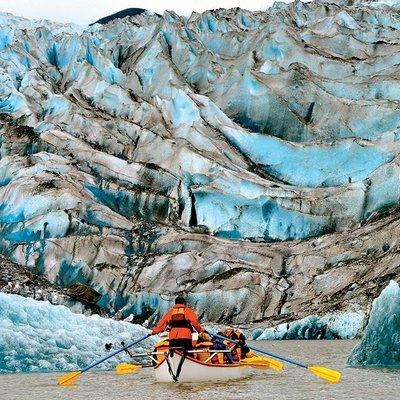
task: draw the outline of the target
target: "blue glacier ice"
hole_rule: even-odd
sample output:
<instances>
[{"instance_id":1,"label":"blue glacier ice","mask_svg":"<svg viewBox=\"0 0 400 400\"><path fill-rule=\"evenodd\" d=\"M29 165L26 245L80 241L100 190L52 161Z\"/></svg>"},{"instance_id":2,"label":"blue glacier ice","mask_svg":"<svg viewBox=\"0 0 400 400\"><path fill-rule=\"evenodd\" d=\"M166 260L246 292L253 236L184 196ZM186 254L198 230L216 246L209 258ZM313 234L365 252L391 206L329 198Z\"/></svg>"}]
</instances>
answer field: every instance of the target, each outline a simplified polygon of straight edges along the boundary
<instances>
[{"instance_id":1,"label":"blue glacier ice","mask_svg":"<svg viewBox=\"0 0 400 400\"><path fill-rule=\"evenodd\" d=\"M299 319L316 316L291 327L294 336L318 336L328 329L331 336L351 336L351 329L343 322L320 322L332 300L339 311L366 310L376 287L392 277L389 263L384 264L383 252L395 252L398 228L394 223L400 196L400 155L399 14L393 6L373 7L370 2L335 2L280 3L267 10L254 12L238 9L217 9L182 17L170 11L160 15L145 13L89 27L58 24L50 21L33 21L0 12L0 252L24 268L67 290L72 283L84 284L101 296L97 305L106 313L121 312L154 322L171 302L176 292L189 294L206 320L217 322L286 321L286 314Z\"/></svg>"},{"instance_id":2,"label":"blue glacier ice","mask_svg":"<svg viewBox=\"0 0 400 400\"><path fill-rule=\"evenodd\" d=\"M22 105L23 105L24 101L20 94L15 88L12 81L8 76L0 75L0 112L7 113L13 112L17 112Z\"/></svg>"},{"instance_id":3,"label":"blue glacier ice","mask_svg":"<svg viewBox=\"0 0 400 400\"><path fill-rule=\"evenodd\" d=\"M319 316L313 315L294 322L280 324L275 327L266 328L264 331L258 329L253 332L253 338L257 340L308 339L353 339L358 335L363 327L365 317L362 313L350 312L343 312L341 313L330 313L323 316Z\"/></svg>"},{"instance_id":4,"label":"blue glacier ice","mask_svg":"<svg viewBox=\"0 0 400 400\"><path fill-rule=\"evenodd\" d=\"M6 31L8 30L0 30L0 50L2 50L4 49L12 43L14 34L12 30Z\"/></svg>"},{"instance_id":5,"label":"blue glacier ice","mask_svg":"<svg viewBox=\"0 0 400 400\"><path fill-rule=\"evenodd\" d=\"M389 151L366 145L362 146L353 141L345 141L335 146L325 146L311 145L303 147L285 142L273 137L232 129L225 132L227 139L243 152L253 161L259 165L268 173L290 184L305 187L336 186L351 182L359 181L364 179L379 166L392 160L395 155Z\"/></svg>"},{"instance_id":6,"label":"blue glacier ice","mask_svg":"<svg viewBox=\"0 0 400 400\"><path fill-rule=\"evenodd\" d=\"M389 284L373 302L368 324L365 330L362 340L353 350L347 361L350 366L366 366L393 367L400 368L400 285L392 280Z\"/></svg>"},{"instance_id":7,"label":"blue glacier ice","mask_svg":"<svg viewBox=\"0 0 400 400\"><path fill-rule=\"evenodd\" d=\"M89 317L72 313L66 306L55 306L46 301L38 301L20 296L11 294L0 293L0 372L30 372L80 369L107 354L104 345L111 342L119 348L121 341L129 342L146 334L146 329L140 326L125 322L119 322L94 315ZM102 364L100 368L111 368L119 361L126 360L126 356L120 354ZM151 349L154 339L148 339L137 348Z\"/></svg>"},{"instance_id":8,"label":"blue glacier ice","mask_svg":"<svg viewBox=\"0 0 400 400\"><path fill-rule=\"evenodd\" d=\"M199 224L207 226L219 236L234 239L242 239L248 237L261 237L269 241L291 239L302 239L311 236L316 236L332 230L332 220L328 217L303 214L297 211L285 209L273 201L263 196L253 199L249 199L243 196L233 196L229 194L219 193L214 190L199 189L195 191L197 219Z\"/></svg>"}]
</instances>

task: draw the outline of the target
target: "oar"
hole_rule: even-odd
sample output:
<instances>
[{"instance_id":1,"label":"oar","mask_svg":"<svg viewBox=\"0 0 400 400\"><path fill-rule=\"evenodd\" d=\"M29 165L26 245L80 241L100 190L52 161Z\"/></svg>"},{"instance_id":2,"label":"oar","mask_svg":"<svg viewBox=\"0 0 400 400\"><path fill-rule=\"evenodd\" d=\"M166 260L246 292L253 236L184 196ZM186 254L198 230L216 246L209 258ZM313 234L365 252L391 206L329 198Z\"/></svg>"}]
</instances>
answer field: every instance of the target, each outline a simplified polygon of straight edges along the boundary
<instances>
[{"instance_id":1,"label":"oar","mask_svg":"<svg viewBox=\"0 0 400 400\"><path fill-rule=\"evenodd\" d=\"M154 368L154 366L153 365L133 364L125 363L121 363L116 366L116 370L117 374L126 374L135 373L142 369L147 368Z\"/></svg>"},{"instance_id":2,"label":"oar","mask_svg":"<svg viewBox=\"0 0 400 400\"><path fill-rule=\"evenodd\" d=\"M320 366L312 365L308 365L289 358L284 357L262 349L246 344L249 348L259 353L264 354L298 366L309 370L317 376L333 383L339 382L341 378L341 372L337 371ZM234 343L238 343L238 341L216 334L211 335L220 339L230 341Z\"/></svg>"},{"instance_id":3,"label":"oar","mask_svg":"<svg viewBox=\"0 0 400 400\"><path fill-rule=\"evenodd\" d=\"M277 371L282 371L283 367L284 366L282 362L268 357L260 357L256 356L258 357L252 357L244 359L240 361L242 364L250 366L254 368L265 369L271 368Z\"/></svg>"},{"instance_id":4,"label":"oar","mask_svg":"<svg viewBox=\"0 0 400 400\"><path fill-rule=\"evenodd\" d=\"M245 366L254 368L255 369L259 369L263 370L271 368L270 364L268 363L252 363L244 362L240 361L240 364Z\"/></svg>"},{"instance_id":5,"label":"oar","mask_svg":"<svg viewBox=\"0 0 400 400\"><path fill-rule=\"evenodd\" d=\"M139 364L121 363L116 366L116 370L117 374L129 374L138 372L142 367L142 366L143 365Z\"/></svg>"},{"instance_id":6,"label":"oar","mask_svg":"<svg viewBox=\"0 0 400 400\"><path fill-rule=\"evenodd\" d=\"M74 371L66 374L58 378L58 385L65 386L73 384L79 375L95 367L101 363L116 355L121 352L133 346L146 339L151 335L148 334L140 338L125 346L118 350L117 350L103 358L93 363L79 371Z\"/></svg>"}]
</instances>

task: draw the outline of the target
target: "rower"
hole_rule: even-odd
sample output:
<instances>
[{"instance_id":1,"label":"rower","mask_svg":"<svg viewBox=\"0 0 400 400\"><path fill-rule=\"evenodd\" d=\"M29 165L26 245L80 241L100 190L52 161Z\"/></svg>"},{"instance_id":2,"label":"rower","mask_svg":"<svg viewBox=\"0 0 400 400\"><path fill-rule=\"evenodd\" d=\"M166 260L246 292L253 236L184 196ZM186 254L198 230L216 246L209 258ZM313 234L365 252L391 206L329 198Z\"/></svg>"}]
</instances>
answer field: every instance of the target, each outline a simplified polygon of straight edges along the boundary
<instances>
[{"instance_id":1,"label":"rower","mask_svg":"<svg viewBox=\"0 0 400 400\"><path fill-rule=\"evenodd\" d=\"M194 353L196 358L200 361L203 362L207 361L210 357L210 349L213 344L210 337L208 333L202 331L199 335L197 343L195 346L195 350L196 350L200 351L198 353Z\"/></svg>"},{"instance_id":2,"label":"rower","mask_svg":"<svg viewBox=\"0 0 400 400\"><path fill-rule=\"evenodd\" d=\"M218 352L211 360L212 363L225 364L225 363L232 364L234 361L231 353L229 352ZM227 345L228 342L222 340L222 339L215 337L213 337L213 343L211 349L212 350L222 351L229 350L229 348ZM225 332L218 332L218 335L223 336Z\"/></svg>"},{"instance_id":3,"label":"rower","mask_svg":"<svg viewBox=\"0 0 400 400\"><path fill-rule=\"evenodd\" d=\"M253 353L246 344L246 338L242 331L233 327L229 327L224 330L224 336L230 339L237 341L237 343L230 342L226 345L231 349L233 360L236 362L240 361L241 359L251 357L254 355Z\"/></svg>"},{"instance_id":4,"label":"rower","mask_svg":"<svg viewBox=\"0 0 400 400\"><path fill-rule=\"evenodd\" d=\"M169 330L169 343L170 349L179 348L186 350L192 350L192 333L195 329L198 332L205 332L204 328L200 323L194 310L190 308L186 305L186 299L179 295L175 300L175 305L170 309L153 329L151 334L153 335L165 330L168 326Z\"/></svg>"}]
</instances>

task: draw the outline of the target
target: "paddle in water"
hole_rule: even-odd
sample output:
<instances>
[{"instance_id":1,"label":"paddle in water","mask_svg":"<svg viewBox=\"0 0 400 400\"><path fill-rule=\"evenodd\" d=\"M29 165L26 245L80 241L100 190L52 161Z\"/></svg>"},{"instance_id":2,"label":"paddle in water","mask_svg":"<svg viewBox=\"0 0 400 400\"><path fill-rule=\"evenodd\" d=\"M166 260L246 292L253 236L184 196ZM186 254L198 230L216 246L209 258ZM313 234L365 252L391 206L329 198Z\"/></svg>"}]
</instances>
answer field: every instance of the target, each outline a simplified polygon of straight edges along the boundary
<instances>
[{"instance_id":1,"label":"paddle in water","mask_svg":"<svg viewBox=\"0 0 400 400\"><path fill-rule=\"evenodd\" d=\"M128 374L132 374L138 372L143 369L150 368L154 368L153 365L134 364L126 363L122 363L117 365L115 369L117 374L121 375Z\"/></svg>"},{"instance_id":2,"label":"paddle in water","mask_svg":"<svg viewBox=\"0 0 400 400\"><path fill-rule=\"evenodd\" d=\"M334 383L338 383L341 378L341 373L338 371L330 369L325 367L314 365L310 365L276 354L267 351L248 344L246 344L249 348L257 352L292 364L309 370L315 375L328 381ZM223 340L227 340L236 344L238 341L216 334L212 334L212 336Z\"/></svg>"},{"instance_id":3,"label":"paddle in water","mask_svg":"<svg viewBox=\"0 0 400 400\"><path fill-rule=\"evenodd\" d=\"M87 371L95 367L101 363L122 352L133 346L146 339L151 335L148 334L140 338L106 356L99 360L94 362L88 366L79 371L74 371L66 374L58 378L58 384L62 386L67 386L73 384L76 380L78 376Z\"/></svg>"},{"instance_id":4,"label":"paddle in water","mask_svg":"<svg viewBox=\"0 0 400 400\"><path fill-rule=\"evenodd\" d=\"M116 370L117 374L129 374L138 372L142 367L142 365L141 364L121 363L116 366Z\"/></svg>"},{"instance_id":5,"label":"paddle in water","mask_svg":"<svg viewBox=\"0 0 400 400\"><path fill-rule=\"evenodd\" d=\"M283 367L283 363L280 361L269 357L265 357L253 356L255 357L246 358L241 360L240 363L257 369L269 369L269 368L273 369L277 371L282 371Z\"/></svg>"}]
</instances>

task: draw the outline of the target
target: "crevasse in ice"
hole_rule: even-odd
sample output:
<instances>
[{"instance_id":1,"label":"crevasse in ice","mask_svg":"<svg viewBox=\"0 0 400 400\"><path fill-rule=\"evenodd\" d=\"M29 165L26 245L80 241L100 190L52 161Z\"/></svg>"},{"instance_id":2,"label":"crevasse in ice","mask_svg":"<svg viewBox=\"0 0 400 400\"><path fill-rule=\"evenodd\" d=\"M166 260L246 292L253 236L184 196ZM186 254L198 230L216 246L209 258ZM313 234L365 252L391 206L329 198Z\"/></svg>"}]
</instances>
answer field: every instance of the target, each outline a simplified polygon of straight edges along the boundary
<instances>
[{"instance_id":1,"label":"crevasse in ice","mask_svg":"<svg viewBox=\"0 0 400 400\"><path fill-rule=\"evenodd\" d=\"M387 287L382 292L378 298L374 300L368 323L362 340L353 350L347 361L350 366L381 366L396 367L400 368L400 285L392 280Z\"/></svg>"},{"instance_id":2,"label":"crevasse in ice","mask_svg":"<svg viewBox=\"0 0 400 400\"><path fill-rule=\"evenodd\" d=\"M130 342L147 334L143 327L126 322L119 322L94 315L89 317L72 313L66 306L55 306L46 301L38 301L16 295L0 293L0 372L25 372L59 370L76 370L84 367L106 355L105 344L110 342L114 344L114 349L121 348L120 341ZM127 360L127 356L122 353L99 366L99 368L112 368L118 361ZM142 348L151 348L152 339L148 339L139 344L138 351Z\"/></svg>"}]
</instances>

